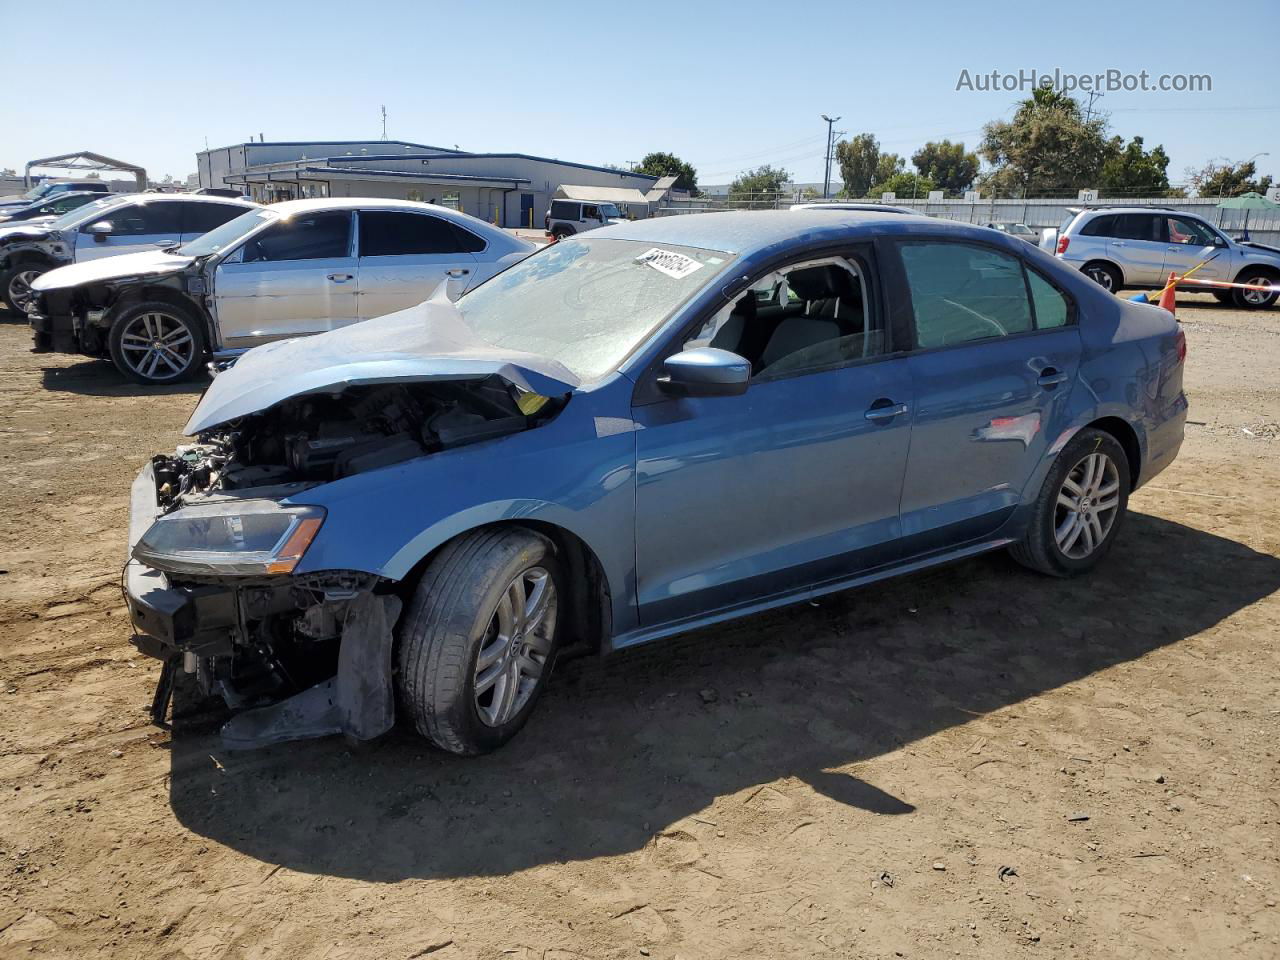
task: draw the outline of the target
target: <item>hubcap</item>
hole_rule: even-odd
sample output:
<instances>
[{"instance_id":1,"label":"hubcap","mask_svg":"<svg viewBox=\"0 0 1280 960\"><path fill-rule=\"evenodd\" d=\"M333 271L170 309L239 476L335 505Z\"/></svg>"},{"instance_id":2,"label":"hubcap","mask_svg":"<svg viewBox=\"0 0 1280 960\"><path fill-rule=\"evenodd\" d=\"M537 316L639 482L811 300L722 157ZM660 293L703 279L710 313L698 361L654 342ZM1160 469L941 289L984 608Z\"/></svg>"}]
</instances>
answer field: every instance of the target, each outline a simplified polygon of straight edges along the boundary
<instances>
[{"instance_id":1,"label":"hubcap","mask_svg":"<svg viewBox=\"0 0 1280 960\"><path fill-rule=\"evenodd\" d=\"M9 286L9 296L12 303L20 310L24 312L31 312L34 308L35 294L30 285L41 275L42 271L36 270L28 270L17 273L11 278Z\"/></svg>"},{"instance_id":2,"label":"hubcap","mask_svg":"<svg viewBox=\"0 0 1280 960\"><path fill-rule=\"evenodd\" d=\"M1072 559L1086 559L1103 543L1114 525L1120 502L1120 480L1116 465L1107 454L1095 452L1084 457L1068 472L1058 496L1055 514L1055 540L1062 553Z\"/></svg>"},{"instance_id":3,"label":"hubcap","mask_svg":"<svg viewBox=\"0 0 1280 960\"><path fill-rule=\"evenodd\" d=\"M1113 285L1111 274L1104 270L1094 268L1087 273L1092 279L1107 290L1111 290Z\"/></svg>"},{"instance_id":4,"label":"hubcap","mask_svg":"<svg viewBox=\"0 0 1280 960\"><path fill-rule=\"evenodd\" d=\"M1264 304L1270 297L1274 295L1274 286L1271 291L1253 290L1247 290L1243 291L1243 299L1250 304ZM1272 287L1270 280L1264 277L1253 277L1245 282L1255 285L1265 285Z\"/></svg>"},{"instance_id":5,"label":"hubcap","mask_svg":"<svg viewBox=\"0 0 1280 960\"><path fill-rule=\"evenodd\" d=\"M555 630L558 602L554 583L545 568L534 566L517 575L507 587L488 626L477 656L474 678L475 699L478 715L487 726L496 727L509 722L526 705L536 689L546 667Z\"/></svg>"},{"instance_id":6,"label":"hubcap","mask_svg":"<svg viewBox=\"0 0 1280 960\"><path fill-rule=\"evenodd\" d=\"M133 371L143 377L154 380L169 380L179 375L190 366L196 345L191 334L179 319L171 315L153 312L138 315L131 320L123 332L120 343L123 360Z\"/></svg>"}]
</instances>

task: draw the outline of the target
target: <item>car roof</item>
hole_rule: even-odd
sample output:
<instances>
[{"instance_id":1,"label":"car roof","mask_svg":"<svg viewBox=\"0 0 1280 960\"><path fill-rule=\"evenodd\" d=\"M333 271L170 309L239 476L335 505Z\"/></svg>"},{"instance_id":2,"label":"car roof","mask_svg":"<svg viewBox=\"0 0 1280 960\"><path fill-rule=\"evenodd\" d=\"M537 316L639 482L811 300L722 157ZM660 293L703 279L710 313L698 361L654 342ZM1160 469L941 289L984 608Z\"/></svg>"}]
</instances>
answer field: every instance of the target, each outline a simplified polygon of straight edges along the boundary
<instances>
[{"instance_id":1,"label":"car roof","mask_svg":"<svg viewBox=\"0 0 1280 960\"><path fill-rule=\"evenodd\" d=\"M281 201L270 205L270 209L284 216L290 216L297 213L362 209L397 209L417 211L428 211L436 213L458 214L453 208L416 201L388 198L349 197L350 198L321 198Z\"/></svg>"},{"instance_id":2,"label":"car roof","mask_svg":"<svg viewBox=\"0 0 1280 960\"><path fill-rule=\"evenodd\" d=\"M587 237L659 242L738 254L745 254L779 244L818 245L826 241L834 243L849 239L852 234L864 236L917 233L950 233L978 238L991 237L988 228L925 216L853 210L822 209L794 211L734 211L667 216L604 227L590 231Z\"/></svg>"},{"instance_id":3,"label":"car roof","mask_svg":"<svg viewBox=\"0 0 1280 960\"><path fill-rule=\"evenodd\" d=\"M105 200L128 199L132 201L146 203L189 202L228 204L243 206L247 209L260 207L260 204L235 198L190 194L132 193L109 193L100 198Z\"/></svg>"}]
</instances>

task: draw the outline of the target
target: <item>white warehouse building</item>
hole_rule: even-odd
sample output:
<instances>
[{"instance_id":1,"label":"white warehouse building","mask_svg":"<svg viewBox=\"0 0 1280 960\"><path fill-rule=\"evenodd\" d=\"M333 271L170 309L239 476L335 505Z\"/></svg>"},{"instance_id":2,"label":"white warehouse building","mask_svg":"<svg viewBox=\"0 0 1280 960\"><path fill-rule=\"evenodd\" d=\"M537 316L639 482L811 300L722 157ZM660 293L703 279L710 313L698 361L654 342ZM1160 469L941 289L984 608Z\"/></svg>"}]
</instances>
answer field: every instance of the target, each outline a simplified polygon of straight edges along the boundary
<instances>
[{"instance_id":1,"label":"white warehouse building","mask_svg":"<svg viewBox=\"0 0 1280 960\"><path fill-rule=\"evenodd\" d=\"M383 197L416 200L445 205L504 227L540 227L552 198L563 185L637 190L643 194L653 189L659 178L622 170L517 153L473 153L401 141L346 141L272 142L254 141L208 150L197 155L199 187L238 189L262 203L305 197ZM647 206L631 211L631 216L647 216Z\"/></svg>"}]
</instances>

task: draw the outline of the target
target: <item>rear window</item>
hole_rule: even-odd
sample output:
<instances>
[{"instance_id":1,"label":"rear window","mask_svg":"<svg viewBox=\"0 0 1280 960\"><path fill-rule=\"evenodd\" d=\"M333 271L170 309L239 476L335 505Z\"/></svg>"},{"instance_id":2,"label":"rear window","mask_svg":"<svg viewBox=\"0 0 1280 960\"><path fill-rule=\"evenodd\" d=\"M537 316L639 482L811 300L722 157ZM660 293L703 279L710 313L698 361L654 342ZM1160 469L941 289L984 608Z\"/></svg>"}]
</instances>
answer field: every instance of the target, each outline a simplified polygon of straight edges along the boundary
<instances>
[{"instance_id":1,"label":"rear window","mask_svg":"<svg viewBox=\"0 0 1280 960\"><path fill-rule=\"evenodd\" d=\"M551 215L553 219L575 220L579 220L579 205L568 201L553 201L551 205Z\"/></svg>"}]
</instances>

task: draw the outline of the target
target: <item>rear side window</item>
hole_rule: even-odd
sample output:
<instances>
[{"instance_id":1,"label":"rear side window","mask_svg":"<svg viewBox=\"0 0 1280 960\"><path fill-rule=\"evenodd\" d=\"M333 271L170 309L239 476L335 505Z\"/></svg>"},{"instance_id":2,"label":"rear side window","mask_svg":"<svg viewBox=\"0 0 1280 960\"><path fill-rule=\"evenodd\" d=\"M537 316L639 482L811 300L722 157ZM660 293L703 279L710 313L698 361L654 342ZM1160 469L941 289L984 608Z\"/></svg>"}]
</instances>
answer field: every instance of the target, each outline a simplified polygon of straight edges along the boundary
<instances>
[{"instance_id":1,"label":"rear side window","mask_svg":"<svg viewBox=\"0 0 1280 960\"><path fill-rule=\"evenodd\" d=\"M575 221L579 219L580 208L578 204L566 201L552 201L551 208L551 215L553 219L571 220Z\"/></svg>"},{"instance_id":2,"label":"rear side window","mask_svg":"<svg viewBox=\"0 0 1280 960\"><path fill-rule=\"evenodd\" d=\"M244 248L244 262L274 262L347 257L350 249L350 215L346 211L297 216L279 222L248 241Z\"/></svg>"},{"instance_id":3,"label":"rear side window","mask_svg":"<svg viewBox=\"0 0 1280 960\"><path fill-rule=\"evenodd\" d=\"M1108 237L1113 236L1117 219L1116 215L1106 215L1094 218L1084 225L1079 234L1086 236L1097 236Z\"/></svg>"},{"instance_id":4,"label":"rear side window","mask_svg":"<svg viewBox=\"0 0 1280 960\"><path fill-rule=\"evenodd\" d=\"M189 202L185 204L183 227L182 232L186 234L203 234L245 213L247 208L230 204L206 202Z\"/></svg>"},{"instance_id":5,"label":"rear side window","mask_svg":"<svg viewBox=\"0 0 1280 960\"><path fill-rule=\"evenodd\" d=\"M1116 224L1110 235L1115 238L1144 241L1160 241L1160 218L1147 214L1122 214L1116 216Z\"/></svg>"},{"instance_id":6,"label":"rear side window","mask_svg":"<svg viewBox=\"0 0 1280 960\"><path fill-rule=\"evenodd\" d=\"M484 241L443 218L423 214L377 211L362 211L359 218L360 228L360 253L362 257L466 253L484 249Z\"/></svg>"},{"instance_id":7,"label":"rear side window","mask_svg":"<svg viewBox=\"0 0 1280 960\"><path fill-rule=\"evenodd\" d=\"M1034 270L1027 269L1026 274L1034 309L1035 328L1042 329L1065 326L1069 322L1070 312L1070 304L1062 293Z\"/></svg>"},{"instance_id":8,"label":"rear side window","mask_svg":"<svg viewBox=\"0 0 1280 960\"><path fill-rule=\"evenodd\" d=\"M903 242L900 249L913 305L916 339L919 348L926 349L1026 332L1033 329L1031 306L1021 264L1017 258L985 247L963 243L925 242Z\"/></svg>"}]
</instances>

